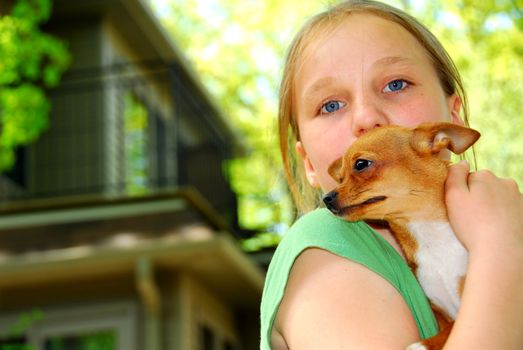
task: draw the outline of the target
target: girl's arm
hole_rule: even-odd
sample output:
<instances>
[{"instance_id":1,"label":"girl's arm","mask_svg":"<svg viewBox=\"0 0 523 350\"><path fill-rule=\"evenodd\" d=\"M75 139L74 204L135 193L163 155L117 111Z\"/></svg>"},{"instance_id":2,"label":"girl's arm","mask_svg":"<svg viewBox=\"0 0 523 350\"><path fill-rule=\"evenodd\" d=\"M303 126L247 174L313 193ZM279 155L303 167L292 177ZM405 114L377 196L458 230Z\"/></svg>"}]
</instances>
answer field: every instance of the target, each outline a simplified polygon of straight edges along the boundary
<instances>
[{"instance_id":1,"label":"girl's arm","mask_svg":"<svg viewBox=\"0 0 523 350\"><path fill-rule=\"evenodd\" d=\"M410 310L400 294L390 283L366 267L321 249L313 248L304 251L297 259L293 266L285 292L276 319L275 330L282 335L288 348L292 350L345 349L364 349L369 350L402 349L419 339L418 331ZM274 343L273 350L286 349Z\"/></svg>"}]
</instances>

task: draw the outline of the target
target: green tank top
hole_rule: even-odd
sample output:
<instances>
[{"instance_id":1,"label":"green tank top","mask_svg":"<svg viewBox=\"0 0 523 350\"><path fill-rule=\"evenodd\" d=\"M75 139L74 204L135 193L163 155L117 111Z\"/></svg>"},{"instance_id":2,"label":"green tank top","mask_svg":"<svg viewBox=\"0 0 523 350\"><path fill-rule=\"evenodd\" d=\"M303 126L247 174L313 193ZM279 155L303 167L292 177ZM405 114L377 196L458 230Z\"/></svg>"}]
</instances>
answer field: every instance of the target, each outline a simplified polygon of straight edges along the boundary
<instances>
[{"instance_id":1,"label":"green tank top","mask_svg":"<svg viewBox=\"0 0 523 350\"><path fill-rule=\"evenodd\" d=\"M334 216L326 209L318 209L305 215L295 222L279 244L271 261L267 274L261 302L261 350L270 350L271 333L274 321L285 290L291 268L295 260L305 249L313 247L324 249L363 265L381 276L391 283L401 294L410 308L416 322L420 335L423 339L435 335L439 329L430 305L421 287L413 274L403 259L384 238L363 222L351 223Z\"/></svg>"}]
</instances>

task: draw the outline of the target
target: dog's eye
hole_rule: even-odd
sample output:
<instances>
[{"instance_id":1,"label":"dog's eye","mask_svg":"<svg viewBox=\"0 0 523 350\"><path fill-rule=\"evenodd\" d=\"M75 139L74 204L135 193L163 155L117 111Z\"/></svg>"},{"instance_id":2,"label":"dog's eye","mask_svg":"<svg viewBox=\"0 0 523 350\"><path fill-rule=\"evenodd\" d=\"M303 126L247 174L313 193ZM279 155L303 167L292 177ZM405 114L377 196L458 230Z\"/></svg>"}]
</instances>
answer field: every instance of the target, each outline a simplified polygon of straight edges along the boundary
<instances>
[{"instance_id":1,"label":"dog's eye","mask_svg":"<svg viewBox=\"0 0 523 350\"><path fill-rule=\"evenodd\" d=\"M372 162L372 161L364 159L357 159L354 164L354 170L358 171L362 171L371 166Z\"/></svg>"}]
</instances>

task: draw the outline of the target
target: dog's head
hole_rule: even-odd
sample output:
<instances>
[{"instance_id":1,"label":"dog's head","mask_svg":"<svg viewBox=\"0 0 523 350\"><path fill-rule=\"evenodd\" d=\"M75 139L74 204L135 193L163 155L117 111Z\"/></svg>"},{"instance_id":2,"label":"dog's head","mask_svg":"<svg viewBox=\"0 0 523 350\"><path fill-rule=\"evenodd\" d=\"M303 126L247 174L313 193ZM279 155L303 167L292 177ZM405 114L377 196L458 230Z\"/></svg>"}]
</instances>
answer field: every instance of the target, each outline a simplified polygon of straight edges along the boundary
<instances>
[{"instance_id":1,"label":"dog's head","mask_svg":"<svg viewBox=\"0 0 523 350\"><path fill-rule=\"evenodd\" d=\"M332 212L350 221L363 220L377 220L390 222L398 218L407 218L414 213L419 213L421 209L436 205L444 207L443 194L450 151L459 155L471 146L480 136L479 132L469 128L450 123L424 123L415 128L408 128L397 126L388 126L376 128L359 137L341 158L337 159L329 168L329 173L339 184L335 189L324 196L323 201Z\"/></svg>"}]
</instances>

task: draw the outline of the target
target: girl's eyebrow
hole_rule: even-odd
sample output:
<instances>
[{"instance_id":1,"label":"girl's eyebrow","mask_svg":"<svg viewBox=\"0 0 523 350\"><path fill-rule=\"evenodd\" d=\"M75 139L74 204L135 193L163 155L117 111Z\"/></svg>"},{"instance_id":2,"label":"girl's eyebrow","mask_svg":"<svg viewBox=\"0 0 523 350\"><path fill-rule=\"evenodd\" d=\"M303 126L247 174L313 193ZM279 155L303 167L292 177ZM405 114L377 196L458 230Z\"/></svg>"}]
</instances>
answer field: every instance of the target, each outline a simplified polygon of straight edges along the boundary
<instances>
[{"instance_id":1,"label":"girl's eyebrow","mask_svg":"<svg viewBox=\"0 0 523 350\"><path fill-rule=\"evenodd\" d=\"M384 66L396 64L409 65L416 65L416 60L410 58L399 56L386 56L388 57L383 57L377 60L373 63L374 66L381 65L386 65Z\"/></svg>"},{"instance_id":2,"label":"girl's eyebrow","mask_svg":"<svg viewBox=\"0 0 523 350\"><path fill-rule=\"evenodd\" d=\"M303 94L303 97L307 99L310 98L314 97L319 92L323 89L331 85L335 84L338 79L335 77L331 76L327 76L327 77L320 78L307 88Z\"/></svg>"}]
</instances>

